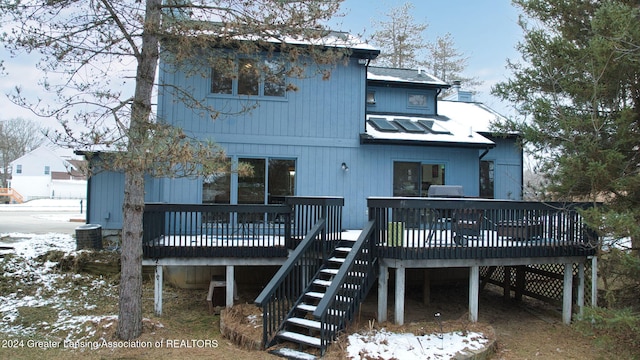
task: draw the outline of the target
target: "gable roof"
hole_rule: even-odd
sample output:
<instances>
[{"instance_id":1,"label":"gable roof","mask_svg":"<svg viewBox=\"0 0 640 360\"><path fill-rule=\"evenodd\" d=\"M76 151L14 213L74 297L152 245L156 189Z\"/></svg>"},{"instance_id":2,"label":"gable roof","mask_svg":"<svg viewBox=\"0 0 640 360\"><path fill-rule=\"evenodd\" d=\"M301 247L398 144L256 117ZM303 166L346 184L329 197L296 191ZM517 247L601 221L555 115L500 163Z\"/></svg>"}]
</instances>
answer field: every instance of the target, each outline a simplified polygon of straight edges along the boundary
<instances>
[{"instance_id":1,"label":"gable roof","mask_svg":"<svg viewBox=\"0 0 640 360\"><path fill-rule=\"evenodd\" d=\"M377 81L384 82L389 82L398 84L423 86L427 85L439 88L449 88L450 85L421 69L406 69L392 68L369 66L367 73L367 80L377 82Z\"/></svg>"}]
</instances>

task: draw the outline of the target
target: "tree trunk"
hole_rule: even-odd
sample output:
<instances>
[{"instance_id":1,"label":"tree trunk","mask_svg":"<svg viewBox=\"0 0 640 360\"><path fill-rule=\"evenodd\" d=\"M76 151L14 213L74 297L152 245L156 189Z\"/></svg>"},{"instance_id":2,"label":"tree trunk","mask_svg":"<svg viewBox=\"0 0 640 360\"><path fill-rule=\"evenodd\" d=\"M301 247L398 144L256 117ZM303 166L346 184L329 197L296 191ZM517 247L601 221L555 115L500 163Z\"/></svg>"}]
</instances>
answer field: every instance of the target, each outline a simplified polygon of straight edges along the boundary
<instances>
[{"instance_id":1,"label":"tree trunk","mask_svg":"<svg viewBox=\"0 0 640 360\"><path fill-rule=\"evenodd\" d=\"M161 0L147 0L141 51L136 54L137 60L136 85L132 108L125 174L125 188L123 204L122 248L121 263L121 273L119 307L119 319L117 335L121 340L129 340L137 338L142 333L142 248L144 197L145 184L144 173L148 156L153 156L142 150L146 147L140 145L147 141L151 110L151 102L159 53L158 47L159 43L157 34L160 27L161 15Z\"/></svg>"},{"instance_id":2,"label":"tree trunk","mask_svg":"<svg viewBox=\"0 0 640 360\"><path fill-rule=\"evenodd\" d=\"M131 340L137 338L142 332L142 219L144 208L144 175L138 171L125 172L125 189L123 211L123 217L120 290L119 297L119 312L118 337L123 340Z\"/></svg>"}]
</instances>

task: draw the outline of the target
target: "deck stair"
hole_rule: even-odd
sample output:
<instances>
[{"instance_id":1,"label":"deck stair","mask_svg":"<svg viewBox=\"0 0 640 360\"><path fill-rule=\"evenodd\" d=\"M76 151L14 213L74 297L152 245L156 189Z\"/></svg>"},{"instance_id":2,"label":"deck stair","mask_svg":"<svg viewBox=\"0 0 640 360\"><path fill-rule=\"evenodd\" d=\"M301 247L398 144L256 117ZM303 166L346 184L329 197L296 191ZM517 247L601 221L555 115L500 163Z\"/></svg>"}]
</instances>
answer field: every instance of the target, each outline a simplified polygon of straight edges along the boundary
<instances>
[{"instance_id":1,"label":"deck stair","mask_svg":"<svg viewBox=\"0 0 640 360\"><path fill-rule=\"evenodd\" d=\"M8 201L11 203L23 203L24 199L22 195L14 189L10 188L0 188L0 197L5 197L10 200Z\"/></svg>"},{"instance_id":2,"label":"deck stair","mask_svg":"<svg viewBox=\"0 0 640 360\"><path fill-rule=\"evenodd\" d=\"M289 313L275 339L278 349L271 351L272 354L295 359L310 359L323 354L327 347L352 319L360 304L366 296L376 276L377 260L370 252L369 242L365 238L354 241L343 240L333 251L311 281L298 301Z\"/></svg>"}]
</instances>

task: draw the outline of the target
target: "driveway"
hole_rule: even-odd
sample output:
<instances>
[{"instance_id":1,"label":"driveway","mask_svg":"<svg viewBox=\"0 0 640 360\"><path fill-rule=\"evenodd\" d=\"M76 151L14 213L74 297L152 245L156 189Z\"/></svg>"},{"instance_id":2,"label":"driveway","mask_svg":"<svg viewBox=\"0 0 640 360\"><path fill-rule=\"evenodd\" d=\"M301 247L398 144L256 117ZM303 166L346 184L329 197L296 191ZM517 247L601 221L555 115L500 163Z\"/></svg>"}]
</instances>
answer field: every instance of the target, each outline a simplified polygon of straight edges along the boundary
<instances>
[{"instance_id":1,"label":"driveway","mask_svg":"<svg viewBox=\"0 0 640 360\"><path fill-rule=\"evenodd\" d=\"M36 200L21 204L0 205L0 234L16 233L44 234L49 233L59 233L74 234L77 227L85 223L85 210L80 208L80 199L76 200Z\"/></svg>"}]
</instances>

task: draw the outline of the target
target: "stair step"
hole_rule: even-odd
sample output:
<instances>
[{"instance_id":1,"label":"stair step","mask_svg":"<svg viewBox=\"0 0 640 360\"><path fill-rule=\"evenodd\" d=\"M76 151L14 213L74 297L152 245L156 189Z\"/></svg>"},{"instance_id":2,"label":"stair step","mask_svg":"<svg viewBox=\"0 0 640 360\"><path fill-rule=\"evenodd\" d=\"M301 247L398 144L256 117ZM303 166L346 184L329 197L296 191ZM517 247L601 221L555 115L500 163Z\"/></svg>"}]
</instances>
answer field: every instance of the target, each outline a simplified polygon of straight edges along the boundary
<instances>
[{"instance_id":1,"label":"stair step","mask_svg":"<svg viewBox=\"0 0 640 360\"><path fill-rule=\"evenodd\" d=\"M287 348L282 348L269 351L271 354L289 359L302 360L315 360L318 358L314 355L303 352Z\"/></svg>"},{"instance_id":2,"label":"stair step","mask_svg":"<svg viewBox=\"0 0 640 360\"><path fill-rule=\"evenodd\" d=\"M345 252L349 252L353 249L349 247L336 247L335 249L336 251Z\"/></svg>"},{"instance_id":3,"label":"stair step","mask_svg":"<svg viewBox=\"0 0 640 360\"><path fill-rule=\"evenodd\" d=\"M298 306L296 307L300 310L308 312L314 312L318 306L301 303L303 304L296 305ZM329 309L329 313L333 315L340 315L340 316L344 314L344 312L345 311Z\"/></svg>"},{"instance_id":4,"label":"stair step","mask_svg":"<svg viewBox=\"0 0 640 360\"><path fill-rule=\"evenodd\" d=\"M287 322L303 327L310 329L317 330L319 331L321 328L321 322L313 320L303 318L299 318L296 317L287 319ZM335 328L335 325L327 325L327 328Z\"/></svg>"},{"instance_id":5,"label":"stair step","mask_svg":"<svg viewBox=\"0 0 640 360\"><path fill-rule=\"evenodd\" d=\"M343 263L346 259L344 258L332 257L328 259L328 260L332 262L336 262Z\"/></svg>"},{"instance_id":6,"label":"stair step","mask_svg":"<svg viewBox=\"0 0 640 360\"><path fill-rule=\"evenodd\" d=\"M329 275L335 275L338 273L339 269L323 269L319 271L321 272L321 273ZM365 273L361 272L354 272L352 271L348 273L351 276L365 277Z\"/></svg>"},{"instance_id":7,"label":"stair step","mask_svg":"<svg viewBox=\"0 0 640 360\"><path fill-rule=\"evenodd\" d=\"M321 340L318 338L297 333L288 331L281 331L278 333L278 337L286 340L305 345L320 348L321 346Z\"/></svg>"},{"instance_id":8,"label":"stair step","mask_svg":"<svg viewBox=\"0 0 640 360\"><path fill-rule=\"evenodd\" d=\"M321 299L323 298L325 294L324 293L316 292L308 292L304 295L312 298Z\"/></svg>"},{"instance_id":9,"label":"stair step","mask_svg":"<svg viewBox=\"0 0 640 360\"><path fill-rule=\"evenodd\" d=\"M313 285L314 284L319 286L328 287L331 285L332 281L326 280L317 279L313 281Z\"/></svg>"},{"instance_id":10,"label":"stair step","mask_svg":"<svg viewBox=\"0 0 640 360\"><path fill-rule=\"evenodd\" d=\"M297 308L301 310L309 312L313 312L316 310L317 306L313 305L306 304L302 303L302 304L297 305Z\"/></svg>"},{"instance_id":11,"label":"stair step","mask_svg":"<svg viewBox=\"0 0 640 360\"><path fill-rule=\"evenodd\" d=\"M339 269L322 269L321 272L327 274L332 275L336 275L338 273Z\"/></svg>"}]
</instances>

